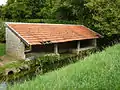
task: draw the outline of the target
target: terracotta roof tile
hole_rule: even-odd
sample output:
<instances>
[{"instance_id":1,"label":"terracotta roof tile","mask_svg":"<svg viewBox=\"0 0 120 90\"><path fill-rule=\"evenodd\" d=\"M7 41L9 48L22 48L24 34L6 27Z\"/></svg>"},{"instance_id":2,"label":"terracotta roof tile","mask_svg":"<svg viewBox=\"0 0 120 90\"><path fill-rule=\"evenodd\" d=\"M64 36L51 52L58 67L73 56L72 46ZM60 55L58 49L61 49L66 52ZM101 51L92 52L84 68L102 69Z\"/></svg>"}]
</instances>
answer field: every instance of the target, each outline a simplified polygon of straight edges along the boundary
<instances>
[{"instance_id":1,"label":"terracotta roof tile","mask_svg":"<svg viewBox=\"0 0 120 90\"><path fill-rule=\"evenodd\" d=\"M31 45L41 44L41 42L51 41L49 42L53 43L66 42L68 41L79 40L87 39L98 38L101 36L99 34L91 30L86 27L81 25L82 26L78 25L67 25L63 24L65 25L57 24L28 24L10 23L12 24L8 24L8 26L20 35L25 40Z\"/></svg>"}]
</instances>

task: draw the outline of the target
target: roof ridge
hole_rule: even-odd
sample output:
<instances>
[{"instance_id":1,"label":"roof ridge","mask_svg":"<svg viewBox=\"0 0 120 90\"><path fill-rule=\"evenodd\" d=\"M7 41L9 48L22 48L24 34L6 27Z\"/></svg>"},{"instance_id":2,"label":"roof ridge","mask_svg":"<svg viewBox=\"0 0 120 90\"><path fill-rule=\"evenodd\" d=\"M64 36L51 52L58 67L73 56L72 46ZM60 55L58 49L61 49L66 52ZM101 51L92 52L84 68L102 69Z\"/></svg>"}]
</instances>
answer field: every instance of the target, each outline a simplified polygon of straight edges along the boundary
<instances>
[{"instance_id":1,"label":"roof ridge","mask_svg":"<svg viewBox=\"0 0 120 90\"><path fill-rule=\"evenodd\" d=\"M84 26L84 25L72 24L59 24L47 23L31 23L19 22L4 22L7 24L31 24L44 25L62 25L75 26Z\"/></svg>"}]
</instances>

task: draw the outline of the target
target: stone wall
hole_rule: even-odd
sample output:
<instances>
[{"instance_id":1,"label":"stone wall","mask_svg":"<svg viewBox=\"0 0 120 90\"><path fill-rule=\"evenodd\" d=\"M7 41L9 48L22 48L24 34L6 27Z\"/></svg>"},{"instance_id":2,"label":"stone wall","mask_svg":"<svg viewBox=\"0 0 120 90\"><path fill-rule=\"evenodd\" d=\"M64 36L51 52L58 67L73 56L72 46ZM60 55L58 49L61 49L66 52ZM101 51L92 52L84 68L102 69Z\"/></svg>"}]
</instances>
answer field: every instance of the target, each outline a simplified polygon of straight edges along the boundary
<instances>
[{"instance_id":1,"label":"stone wall","mask_svg":"<svg viewBox=\"0 0 120 90\"><path fill-rule=\"evenodd\" d=\"M25 53L24 55L25 46L23 42L13 33L10 29L6 27L6 54L7 54L16 58L21 59L25 59Z\"/></svg>"}]
</instances>

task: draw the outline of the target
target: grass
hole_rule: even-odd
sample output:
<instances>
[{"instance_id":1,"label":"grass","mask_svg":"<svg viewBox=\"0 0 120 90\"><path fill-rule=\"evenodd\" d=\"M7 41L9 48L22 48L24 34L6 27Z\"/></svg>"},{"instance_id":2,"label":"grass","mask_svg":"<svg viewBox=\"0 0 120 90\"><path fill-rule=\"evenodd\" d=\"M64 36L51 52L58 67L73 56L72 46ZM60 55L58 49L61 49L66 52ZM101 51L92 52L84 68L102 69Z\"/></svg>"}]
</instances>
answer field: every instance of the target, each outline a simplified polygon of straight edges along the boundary
<instances>
[{"instance_id":1,"label":"grass","mask_svg":"<svg viewBox=\"0 0 120 90\"><path fill-rule=\"evenodd\" d=\"M20 84L16 84L13 86L11 86L7 89L12 90L119 90L120 88L120 44L119 44L112 47L110 47L101 52L99 52L95 54L90 55L90 56L85 58L85 59L74 64L69 65L69 66L61 68L61 69L52 72L46 73L45 75L39 76L41 75L37 76L34 80L28 81L23 82L25 83Z\"/></svg>"},{"instance_id":2,"label":"grass","mask_svg":"<svg viewBox=\"0 0 120 90\"><path fill-rule=\"evenodd\" d=\"M3 56L5 53L5 44L1 44L0 42L0 56Z\"/></svg>"}]
</instances>

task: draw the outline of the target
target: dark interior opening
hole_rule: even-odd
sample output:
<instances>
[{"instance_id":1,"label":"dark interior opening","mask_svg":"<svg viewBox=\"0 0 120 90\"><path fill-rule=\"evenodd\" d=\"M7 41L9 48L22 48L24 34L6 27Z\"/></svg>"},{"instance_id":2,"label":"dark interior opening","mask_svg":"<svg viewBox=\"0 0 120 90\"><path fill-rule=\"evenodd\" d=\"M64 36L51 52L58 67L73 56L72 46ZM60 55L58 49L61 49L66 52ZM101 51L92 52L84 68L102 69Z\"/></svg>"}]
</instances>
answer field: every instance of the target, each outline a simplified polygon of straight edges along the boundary
<instances>
[{"instance_id":1,"label":"dark interior opening","mask_svg":"<svg viewBox=\"0 0 120 90\"><path fill-rule=\"evenodd\" d=\"M48 44L44 45L36 45L32 46L32 51L30 52L54 52L54 45L52 44Z\"/></svg>"},{"instance_id":2,"label":"dark interior opening","mask_svg":"<svg viewBox=\"0 0 120 90\"><path fill-rule=\"evenodd\" d=\"M14 71L9 71L8 74L9 75L15 74L12 72Z\"/></svg>"},{"instance_id":3,"label":"dark interior opening","mask_svg":"<svg viewBox=\"0 0 120 90\"><path fill-rule=\"evenodd\" d=\"M92 39L88 39L90 40L81 40L80 42L80 46L81 48L85 48L94 46L94 40Z\"/></svg>"},{"instance_id":4,"label":"dark interior opening","mask_svg":"<svg viewBox=\"0 0 120 90\"><path fill-rule=\"evenodd\" d=\"M77 47L77 41L72 41L70 42L58 43L58 47L59 53L65 53L66 52L67 53L71 51L72 49L76 49Z\"/></svg>"},{"instance_id":5,"label":"dark interior opening","mask_svg":"<svg viewBox=\"0 0 120 90\"><path fill-rule=\"evenodd\" d=\"M45 45L35 45L31 46L31 51L24 53L26 54L26 58L30 58L28 59L33 60L38 57L45 54L52 53L54 52L54 44L47 44Z\"/></svg>"}]
</instances>

